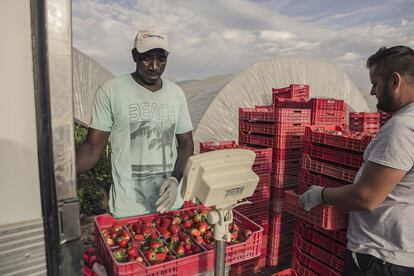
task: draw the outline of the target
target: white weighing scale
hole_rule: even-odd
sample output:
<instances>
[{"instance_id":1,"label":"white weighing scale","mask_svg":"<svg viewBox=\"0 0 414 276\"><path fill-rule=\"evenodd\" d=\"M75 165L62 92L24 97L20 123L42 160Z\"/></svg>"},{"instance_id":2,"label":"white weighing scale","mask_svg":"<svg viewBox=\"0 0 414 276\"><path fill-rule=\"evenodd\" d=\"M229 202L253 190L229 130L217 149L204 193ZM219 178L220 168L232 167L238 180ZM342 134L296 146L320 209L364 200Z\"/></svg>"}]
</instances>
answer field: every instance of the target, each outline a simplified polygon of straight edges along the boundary
<instances>
[{"instance_id":1,"label":"white weighing scale","mask_svg":"<svg viewBox=\"0 0 414 276\"><path fill-rule=\"evenodd\" d=\"M183 184L181 193L184 200L189 200L194 203L200 203L207 207L213 208L209 213L207 219L209 224L214 225L215 252L215 261L214 276L224 276L225 268L225 254L226 242L232 240L227 226L233 222L233 213L232 209L237 205L239 200L252 196L259 181L259 177L252 171L252 166L255 160L256 154L250 150L242 149L229 149L227 150L220 150L198 154L190 157L187 162L184 170L183 179Z\"/></svg>"}]
</instances>

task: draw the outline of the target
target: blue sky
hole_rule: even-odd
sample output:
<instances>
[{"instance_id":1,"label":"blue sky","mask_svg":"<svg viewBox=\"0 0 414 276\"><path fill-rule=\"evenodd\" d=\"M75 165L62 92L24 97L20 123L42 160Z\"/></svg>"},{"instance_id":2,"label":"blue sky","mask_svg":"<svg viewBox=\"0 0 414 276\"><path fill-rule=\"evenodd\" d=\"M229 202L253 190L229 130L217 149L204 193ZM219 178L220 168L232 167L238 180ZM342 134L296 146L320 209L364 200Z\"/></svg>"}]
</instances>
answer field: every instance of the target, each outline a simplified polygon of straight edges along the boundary
<instances>
[{"instance_id":1,"label":"blue sky","mask_svg":"<svg viewBox=\"0 0 414 276\"><path fill-rule=\"evenodd\" d=\"M368 73L365 67L365 60L381 46L406 45L414 48L414 0L367 1L289 0L138 0L111 1L96 0L74 0L72 4L73 16L73 45L94 59L116 75L134 70L130 52L136 32L141 27L157 24L167 30L172 50L169 59L165 76L174 81L197 79L204 79L214 75L237 72L259 61L280 55L299 55L322 59L337 65L345 71L357 85L365 90L369 87Z\"/></svg>"}]
</instances>

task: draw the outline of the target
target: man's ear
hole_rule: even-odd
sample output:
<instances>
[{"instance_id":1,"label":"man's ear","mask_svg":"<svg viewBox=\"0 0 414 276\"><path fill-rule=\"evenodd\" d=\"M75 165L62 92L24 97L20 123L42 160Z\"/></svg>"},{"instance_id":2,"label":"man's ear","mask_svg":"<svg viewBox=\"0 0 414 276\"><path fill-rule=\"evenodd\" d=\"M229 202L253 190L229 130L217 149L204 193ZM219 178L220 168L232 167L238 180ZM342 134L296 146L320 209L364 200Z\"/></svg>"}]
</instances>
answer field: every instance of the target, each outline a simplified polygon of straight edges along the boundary
<instances>
[{"instance_id":1,"label":"man's ear","mask_svg":"<svg viewBox=\"0 0 414 276\"><path fill-rule=\"evenodd\" d=\"M395 89L399 88L401 85L402 80L402 76L397 72L393 72L391 76L391 80L392 88Z\"/></svg>"}]
</instances>

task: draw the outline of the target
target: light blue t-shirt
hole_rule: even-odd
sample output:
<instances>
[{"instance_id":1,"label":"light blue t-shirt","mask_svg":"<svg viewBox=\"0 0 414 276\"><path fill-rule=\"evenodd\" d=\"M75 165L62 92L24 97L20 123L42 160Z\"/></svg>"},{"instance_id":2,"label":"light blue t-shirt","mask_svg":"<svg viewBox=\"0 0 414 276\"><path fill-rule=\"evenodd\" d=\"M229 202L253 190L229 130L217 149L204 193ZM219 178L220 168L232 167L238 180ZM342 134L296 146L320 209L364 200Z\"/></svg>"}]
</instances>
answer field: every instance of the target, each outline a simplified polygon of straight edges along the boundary
<instances>
[{"instance_id":1,"label":"light blue t-shirt","mask_svg":"<svg viewBox=\"0 0 414 276\"><path fill-rule=\"evenodd\" d=\"M107 81L101 85L97 92L93 108L90 127L102 131L111 132L112 156L112 170L113 184L110 189L109 205L111 214L117 217L127 217L156 212L155 203L159 197L157 193L164 177L170 176L173 170L177 156L177 147L175 135L188 132L193 129L188 110L186 98L181 88L168 80L162 79L163 85L160 90L153 92L136 83L129 73ZM179 208L183 202L179 192L174 208Z\"/></svg>"}]
</instances>

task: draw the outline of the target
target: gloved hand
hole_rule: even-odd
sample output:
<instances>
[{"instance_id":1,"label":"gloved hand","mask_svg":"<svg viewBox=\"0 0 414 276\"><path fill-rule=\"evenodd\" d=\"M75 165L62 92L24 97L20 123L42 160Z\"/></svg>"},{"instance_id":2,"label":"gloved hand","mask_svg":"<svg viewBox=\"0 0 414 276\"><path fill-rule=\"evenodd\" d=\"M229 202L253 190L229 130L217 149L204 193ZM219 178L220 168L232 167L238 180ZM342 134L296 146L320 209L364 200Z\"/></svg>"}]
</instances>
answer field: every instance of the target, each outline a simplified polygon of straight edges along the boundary
<instances>
[{"instance_id":1,"label":"gloved hand","mask_svg":"<svg viewBox=\"0 0 414 276\"><path fill-rule=\"evenodd\" d=\"M306 192L300 196L299 200L304 206L304 210L307 211L319 205L324 203L322 196L323 187L312 185Z\"/></svg>"},{"instance_id":2,"label":"gloved hand","mask_svg":"<svg viewBox=\"0 0 414 276\"><path fill-rule=\"evenodd\" d=\"M159 194L160 197L155 204L156 204L157 208L157 212L163 213L167 211L172 207L176 200L178 192L178 184L179 186L178 180L174 177L170 177L166 179L165 179L161 185L160 187Z\"/></svg>"}]
</instances>

